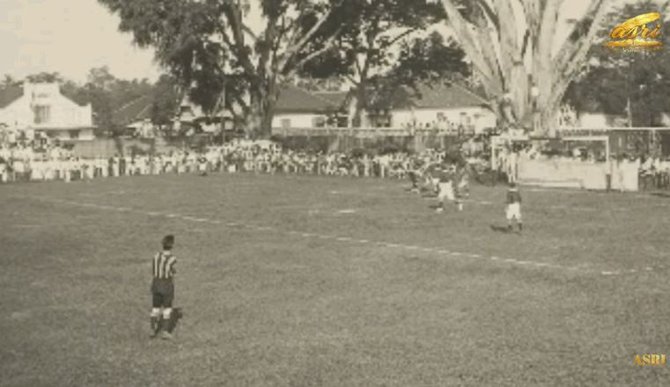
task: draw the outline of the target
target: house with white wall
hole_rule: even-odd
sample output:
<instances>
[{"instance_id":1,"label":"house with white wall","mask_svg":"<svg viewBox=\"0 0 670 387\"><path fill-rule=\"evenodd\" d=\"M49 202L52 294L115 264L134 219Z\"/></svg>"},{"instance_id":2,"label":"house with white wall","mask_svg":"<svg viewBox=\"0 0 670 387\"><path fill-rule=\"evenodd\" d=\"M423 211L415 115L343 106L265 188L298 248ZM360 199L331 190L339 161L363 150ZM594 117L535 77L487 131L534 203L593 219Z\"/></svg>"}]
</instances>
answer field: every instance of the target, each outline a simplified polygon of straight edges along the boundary
<instances>
[{"instance_id":1,"label":"house with white wall","mask_svg":"<svg viewBox=\"0 0 670 387\"><path fill-rule=\"evenodd\" d=\"M577 114L577 127L582 128L595 129L599 129L617 127L624 127L628 126L628 118L624 115L614 115L601 112L594 112L584 111Z\"/></svg>"},{"instance_id":2,"label":"house with white wall","mask_svg":"<svg viewBox=\"0 0 670 387\"><path fill-rule=\"evenodd\" d=\"M37 134L41 133L52 139L67 140L94 140L94 129L91 103L81 106L63 94L58 83L32 83L26 82L21 86L13 86L0 90L0 122L6 125L9 130L26 133Z\"/></svg>"},{"instance_id":3,"label":"house with white wall","mask_svg":"<svg viewBox=\"0 0 670 387\"><path fill-rule=\"evenodd\" d=\"M346 92L311 92L292 85L288 85L282 89L276 104L272 124L272 129L301 129L325 127L328 126L328 118L341 111L342 104L347 94Z\"/></svg>"},{"instance_id":4,"label":"house with white wall","mask_svg":"<svg viewBox=\"0 0 670 387\"><path fill-rule=\"evenodd\" d=\"M389 121L387 126L394 128L407 128L451 130L461 128L472 133L481 133L490 128L496 128L496 115L490 108L487 100L464 87L454 83L441 83L429 84L425 83L417 86L415 90L408 87L400 87L391 95L385 104L385 108Z\"/></svg>"}]
</instances>

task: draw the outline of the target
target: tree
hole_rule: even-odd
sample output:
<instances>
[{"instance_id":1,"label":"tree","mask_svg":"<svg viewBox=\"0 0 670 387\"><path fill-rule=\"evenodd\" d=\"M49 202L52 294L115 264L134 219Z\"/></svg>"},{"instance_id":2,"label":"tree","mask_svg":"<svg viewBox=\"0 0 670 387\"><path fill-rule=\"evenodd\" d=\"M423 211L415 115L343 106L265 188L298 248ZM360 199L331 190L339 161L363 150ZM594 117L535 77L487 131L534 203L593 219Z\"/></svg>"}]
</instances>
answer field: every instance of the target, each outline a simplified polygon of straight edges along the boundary
<instances>
[{"instance_id":1,"label":"tree","mask_svg":"<svg viewBox=\"0 0 670 387\"><path fill-rule=\"evenodd\" d=\"M465 54L455 42L450 41L446 44L441 34L436 31L426 37L416 38L401 45L395 63L390 70L384 73L370 78L368 82L369 87L366 109L376 109L376 113L389 108L389 102L398 96L398 90L420 98L419 87L423 84L432 84L456 82L467 86L470 71L469 66L464 60Z\"/></svg>"},{"instance_id":2,"label":"tree","mask_svg":"<svg viewBox=\"0 0 670 387\"><path fill-rule=\"evenodd\" d=\"M354 113L349 126L366 126L366 111L370 99L369 93L375 89L375 85L382 75L392 67L401 45L413 34L423 30L443 19L444 15L440 7L428 0L346 0L343 5L321 32L341 29L342 33L337 35L333 49L313 60L303 69L303 73L318 77L343 76L354 86ZM328 38L321 38L322 42Z\"/></svg>"},{"instance_id":3,"label":"tree","mask_svg":"<svg viewBox=\"0 0 670 387\"><path fill-rule=\"evenodd\" d=\"M571 26L571 31L555 50L558 24L562 19L561 10L563 0L475 0L467 2L452 0L440 0L447 15L447 22L471 62L488 97L495 101L495 106L502 121L514 126L532 122L533 129L542 134L551 134L555 128L558 109L569 85L579 74L605 15L610 6L611 0L590 0L584 18Z\"/></svg>"},{"instance_id":4,"label":"tree","mask_svg":"<svg viewBox=\"0 0 670 387\"><path fill-rule=\"evenodd\" d=\"M470 67L465 61L465 52L452 40L446 42L440 33L434 32L425 38L417 38L402 45L397 61L387 76L393 80L393 86L403 85L415 87L418 82L437 82L455 80L466 82L466 78L470 76Z\"/></svg>"},{"instance_id":5,"label":"tree","mask_svg":"<svg viewBox=\"0 0 670 387\"><path fill-rule=\"evenodd\" d=\"M179 106L180 98L180 94L178 90L177 82L172 76L164 74L158 80L154 86L152 94L151 113L151 119L153 124L160 126L169 125L174 117Z\"/></svg>"},{"instance_id":6,"label":"tree","mask_svg":"<svg viewBox=\"0 0 670 387\"><path fill-rule=\"evenodd\" d=\"M64 80L62 76L57 72L42 72L37 74L29 75L26 78L27 81L33 83L62 83Z\"/></svg>"},{"instance_id":7,"label":"tree","mask_svg":"<svg viewBox=\"0 0 670 387\"><path fill-rule=\"evenodd\" d=\"M15 86L19 84L20 82L15 79L10 75L9 74L5 74L4 76L0 87L4 89L5 88Z\"/></svg>"},{"instance_id":8,"label":"tree","mask_svg":"<svg viewBox=\"0 0 670 387\"><path fill-rule=\"evenodd\" d=\"M99 67L90 69L87 78L87 83L101 90L111 90L112 86L117 82L117 78L113 75L111 73L108 66Z\"/></svg>"},{"instance_id":9,"label":"tree","mask_svg":"<svg viewBox=\"0 0 670 387\"><path fill-rule=\"evenodd\" d=\"M190 93L192 100L207 109L215 106L226 91L226 105L236 115L245 117L246 129L251 133L268 135L281 84L294 76L296 71L306 62L320 55L330 47L331 38L325 38L323 47L315 50L312 43L316 34L343 0L208 0L194 1L172 0L98 0L121 17L120 30L132 33L137 44L144 47L154 47L159 62L171 72ZM338 33L337 28L331 35Z\"/></svg>"},{"instance_id":10,"label":"tree","mask_svg":"<svg viewBox=\"0 0 670 387\"><path fill-rule=\"evenodd\" d=\"M115 113L124 106L142 97L152 96L154 87L147 79L137 80L127 80L119 79L111 73L107 66L93 68L89 71L86 84L78 89L73 95L80 95L91 103L94 116L94 122L101 132L121 133L123 129L119 126L126 123L115 122Z\"/></svg>"},{"instance_id":11,"label":"tree","mask_svg":"<svg viewBox=\"0 0 670 387\"><path fill-rule=\"evenodd\" d=\"M630 102L630 124L634 126L659 126L660 113L665 113L669 109L666 102L670 97L670 55L667 50L628 52L608 49L601 46L593 46L589 53L589 69L570 85L566 93L566 101L575 107L578 111L589 110L596 110L609 114L626 115ZM607 35L611 27L619 24L630 17L657 10L663 14L669 9L668 2L664 1L643 0L616 8L606 15L600 34ZM663 30L670 31L670 22L666 21L663 26ZM670 44L670 39L664 35L664 45Z\"/></svg>"}]
</instances>

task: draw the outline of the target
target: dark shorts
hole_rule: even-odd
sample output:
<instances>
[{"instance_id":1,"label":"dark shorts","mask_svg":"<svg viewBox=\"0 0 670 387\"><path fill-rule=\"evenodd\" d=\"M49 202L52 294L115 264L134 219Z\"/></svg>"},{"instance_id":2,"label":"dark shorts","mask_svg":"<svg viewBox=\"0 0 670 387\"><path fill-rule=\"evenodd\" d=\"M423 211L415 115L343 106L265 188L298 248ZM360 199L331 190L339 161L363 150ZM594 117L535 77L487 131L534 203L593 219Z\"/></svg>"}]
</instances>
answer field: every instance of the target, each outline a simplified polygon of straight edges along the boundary
<instances>
[{"instance_id":1,"label":"dark shorts","mask_svg":"<svg viewBox=\"0 0 670 387\"><path fill-rule=\"evenodd\" d=\"M172 281L160 280L154 280L151 287L152 299L152 304L153 308L171 308L173 303L174 295L174 285Z\"/></svg>"}]
</instances>

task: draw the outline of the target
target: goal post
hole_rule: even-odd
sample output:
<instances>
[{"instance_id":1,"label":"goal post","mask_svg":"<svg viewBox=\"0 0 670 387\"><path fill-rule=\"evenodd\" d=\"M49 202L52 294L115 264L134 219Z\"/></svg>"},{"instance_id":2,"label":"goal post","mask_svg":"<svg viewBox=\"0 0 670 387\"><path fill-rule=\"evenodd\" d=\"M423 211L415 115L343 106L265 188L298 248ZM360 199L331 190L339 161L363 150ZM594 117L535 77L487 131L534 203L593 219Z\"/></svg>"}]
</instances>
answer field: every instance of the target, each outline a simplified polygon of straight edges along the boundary
<instances>
[{"instance_id":1,"label":"goal post","mask_svg":"<svg viewBox=\"0 0 670 387\"><path fill-rule=\"evenodd\" d=\"M608 135L570 135L557 138L550 137L504 136L493 137L491 144L491 164L494 170L505 173L509 181L517 181L523 184L545 187L605 190L612 187L612 169L610 139Z\"/></svg>"}]
</instances>

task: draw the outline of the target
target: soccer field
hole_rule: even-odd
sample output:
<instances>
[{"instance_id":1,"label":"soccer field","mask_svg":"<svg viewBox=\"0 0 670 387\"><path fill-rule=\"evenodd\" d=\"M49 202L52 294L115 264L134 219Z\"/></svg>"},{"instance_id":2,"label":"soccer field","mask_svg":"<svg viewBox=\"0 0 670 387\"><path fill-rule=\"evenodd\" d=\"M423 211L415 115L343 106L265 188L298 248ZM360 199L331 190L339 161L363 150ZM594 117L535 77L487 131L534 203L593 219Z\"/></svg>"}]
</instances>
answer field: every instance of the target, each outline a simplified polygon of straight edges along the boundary
<instances>
[{"instance_id":1,"label":"soccer field","mask_svg":"<svg viewBox=\"0 0 670 387\"><path fill-rule=\"evenodd\" d=\"M668 354L670 331L668 237L670 199L645 195L523 189L525 228L522 235L497 232L495 228L504 225L505 188L475 187L461 214L450 207L441 215L430 209L434 202L406 192L406 182L370 179L248 175L172 176L110 178L91 182L0 185L0 245L2 249L0 337L0 385L13 386L613 386L670 385L670 366L640 367L632 362L636 354ZM175 304L185 312L172 341L149 338L151 258L166 233L175 233L178 264Z\"/></svg>"}]
</instances>

